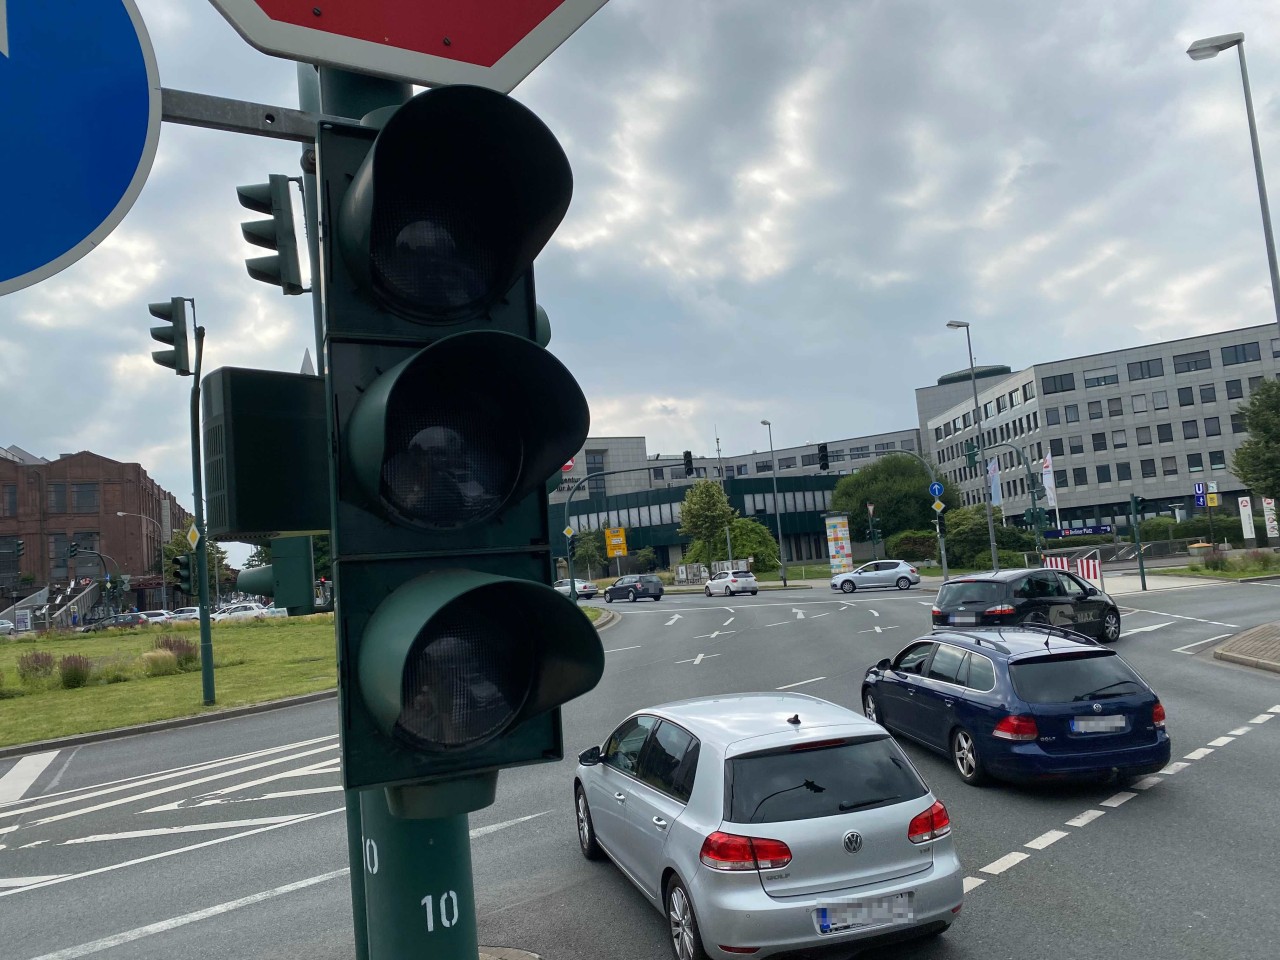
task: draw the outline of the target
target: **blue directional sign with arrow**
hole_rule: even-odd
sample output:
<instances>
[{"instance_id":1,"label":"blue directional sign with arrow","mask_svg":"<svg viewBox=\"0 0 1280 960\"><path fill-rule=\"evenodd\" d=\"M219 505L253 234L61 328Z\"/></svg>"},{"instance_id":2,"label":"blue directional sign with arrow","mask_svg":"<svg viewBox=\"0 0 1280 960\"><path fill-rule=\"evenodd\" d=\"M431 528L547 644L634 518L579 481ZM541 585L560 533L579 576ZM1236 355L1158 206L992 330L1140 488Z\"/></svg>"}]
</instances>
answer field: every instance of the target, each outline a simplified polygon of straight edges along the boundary
<instances>
[{"instance_id":1,"label":"blue directional sign with arrow","mask_svg":"<svg viewBox=\"0 0 1280 960\"><path fill-rule=\"evenodd\" d=\"M103 240L123 219L144 185L157 149L161 115L160 84L154 52L134 0L0 0L0 120L5 126L6 147L0 151L0 179L5 195L5 215L0 227L0 295L40 282L71 264Z\"/></svg>"},{"instance_id":2,"label":"blue directional sign with arrow","mask_svg":"<svg viewBox=\"0 0 1280 960\"><path fill-rule=\"evenodd\" d=\"M942 495L944 488L940 482L935 481L930 484L928 489L931 496L937 498Z\"/></svg>"}]
</instances>

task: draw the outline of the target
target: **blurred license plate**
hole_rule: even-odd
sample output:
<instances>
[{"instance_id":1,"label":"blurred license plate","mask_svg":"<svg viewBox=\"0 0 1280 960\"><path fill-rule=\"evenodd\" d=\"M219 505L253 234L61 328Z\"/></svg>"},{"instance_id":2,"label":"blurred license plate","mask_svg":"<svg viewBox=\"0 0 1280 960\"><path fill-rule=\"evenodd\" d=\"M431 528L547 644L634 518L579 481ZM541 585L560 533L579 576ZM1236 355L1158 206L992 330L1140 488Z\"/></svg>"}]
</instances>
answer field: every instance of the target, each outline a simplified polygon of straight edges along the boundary
<instances>
[{"instance_id":1,"label":"blurred license plate","mask_svg":"<svg viewBox=\"0 0 1280 960\"><path fill-rule=\"evenodd\" d=\"M1076 717L1072 719L1071 724L1072 732L1081 733L1111 732L1125 729L1127 725L1124 716L1107 716L1103 717Z\"/></svg>"},{"instance_id":2,"label":"blurred license plate","mask_svg":"<svg viewBox=\"0 0 1280 960\"><path fill-rule=\"evenodd\" d=\"M862 927L911 921L914 917L912 894L908 892L889 897L821 907L815 910L815 919L820 933L826 934Z\"/></svg>"},{"instance_id":3,"label":"blurred license plate","mask_svg":"<svg viewBox=\"0 0 1280 960\"><path fill-rule=\"evenodd\" d=\"M953 614L951 617L951 624L965 624L974 625L978 623L980 618L978 614Z\"/></svg>"}]
</instances>

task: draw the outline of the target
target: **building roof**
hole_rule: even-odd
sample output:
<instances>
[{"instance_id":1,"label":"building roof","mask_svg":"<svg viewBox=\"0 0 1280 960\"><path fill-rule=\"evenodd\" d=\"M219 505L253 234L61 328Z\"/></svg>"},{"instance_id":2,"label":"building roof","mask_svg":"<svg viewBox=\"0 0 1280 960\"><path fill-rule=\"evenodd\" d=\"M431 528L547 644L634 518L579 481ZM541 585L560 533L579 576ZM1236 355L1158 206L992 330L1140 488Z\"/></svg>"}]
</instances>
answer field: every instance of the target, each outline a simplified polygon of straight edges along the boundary
<instances>
[{"instance_id":1,"label":"building roof","mask_svg":"<svg viewBox=\"0 0 1280 960\"><path fill-rule=\"evenodd\" d=\"M1007 365L983 365L973 367L973 377L978 380L992 377L1008 375L1014 371ZM950 373L938 378L937 385L942 386L970 381L971 375L969 368L965 369Z\"/></svg>"}]
</instances>

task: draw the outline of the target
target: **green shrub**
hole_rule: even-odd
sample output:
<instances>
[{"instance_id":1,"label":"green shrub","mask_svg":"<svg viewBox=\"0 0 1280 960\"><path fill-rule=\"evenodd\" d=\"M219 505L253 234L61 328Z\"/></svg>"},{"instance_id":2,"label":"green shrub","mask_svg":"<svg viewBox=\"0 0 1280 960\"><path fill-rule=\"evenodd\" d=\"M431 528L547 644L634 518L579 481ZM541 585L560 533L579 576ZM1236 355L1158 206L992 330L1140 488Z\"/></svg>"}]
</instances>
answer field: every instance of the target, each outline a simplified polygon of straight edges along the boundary
<instances>
[{"instance_id":1,"label":"green shrub","mask_svg":"<svg viewBox=\"0 0 1280 960\"><path fill-rule=\"evenodd\" d=\"M938 554L937 536L933 531L919 530L907 530L895 534L887 538L885 549L887 555L896 559L916 562L935 559Z\"/></svg>"},{"instance_id":2,"label":"green shrub","mask_svg":"<svg viewBox=\"0 0 1280 960\"><path fill-rule=\"evenodd\" d=\"M1273 551L1265 550L1251 550L1246 553L1245 558L1247 568L1268 571L1274 567L1277 561L1277 556Z\"/></svg>"},{"instance_id":3,"label":"green shrub","mask_svg":"<svg viewBox=\"0 0 1280 960\"><path fill-rule=\"evenodd\" d=\"M99 661L95 664L91 682L99 684L112 684L133 680L136 674L135 662L132 658L116 657Z\"/></svg>"},{"instance_id":4,"label":"green shrub","mask_svg":"<svg viewBox=\"0 0 1280 960\"><path fill-rule=\"evenodd\" d=\"M199 668L199 655L196 643L183 637L172 636L167 634L156 638L154 645L155 649L168 651L174 655L179 671L185 672Z\"/></svg>"},{"instance_id":5,"label":"green shrub","mask_svg":"<svg viewBox=\"0 0 1280 960\"><path fill-rule=\"evenodd\" d=\"M1222 572L1228 569L1228 561L1225 555L1220 551L1215 550L1206 555L1203 559L1204 569Z\"/></svg>"},{"instance_id":6,"label":"green shrub","mask_svg":"<svg viewBox=\"0 0 1280 960\"><path fill-rule=\"evenodd\" d=\"M1026 559L1023 553L1010 550L997 550L999 561L1002 569L1020 568L1026 566Z\"/></svg>"},{"instance_id":7,"label":"green shrub","mask_svg":"<svg viewBox=\"0 0 1280 960\"><path fill-rule=\"evenodd\" d=\"M42 678L47 678L52 675L55 663L53 654L43 651L36 651L19 656L17 663L17 667L20 679L24 683L32 683Z\"/></svg>"},{"instance_id":8,"label":"green shrub","mask_svg":"<svg viewBox=\"0 0 1280 960\"><path fill-rule=\"evenodd\" d=\"M92 672L92 662L88 657L76 654L61 657L58 666L61 686L65 689L73 689L83 687L87 684Z\"/></svg>"},{"instance_id":9,"label":"green shrub","mask_svg":"<svg viewBox=\"0 0 1280 960\"><path fill-rule=\"evenodd\" d=\"M145 674L150 677L158 677L175 675L180 672L177 659L173 652L165 649L156 649L143 653L141 658Z\"/></svg>"}]
</instances>

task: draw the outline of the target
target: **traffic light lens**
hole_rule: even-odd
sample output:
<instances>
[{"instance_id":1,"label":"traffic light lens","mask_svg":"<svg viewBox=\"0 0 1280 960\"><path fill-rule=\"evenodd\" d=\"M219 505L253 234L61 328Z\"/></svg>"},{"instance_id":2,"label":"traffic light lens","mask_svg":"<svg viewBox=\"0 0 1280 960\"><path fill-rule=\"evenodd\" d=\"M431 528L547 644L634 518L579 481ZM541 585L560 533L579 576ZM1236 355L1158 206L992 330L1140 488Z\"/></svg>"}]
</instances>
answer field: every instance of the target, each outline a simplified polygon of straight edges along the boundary
<instances>
[{"instance_id":1,"label":"traffic light lens","mask_svg":"<svg viewBox=\"0 0 1280 960\"><path fill-rule=\"evenodd\" d=\"M382 294L392 301L411 305L415 310L434 316L452 316L470 311L494 296L503 270L493 255L495 245L475 235L474 225L461 209L442 206L424 211L396 206L378 211L383 215L375 218L371 250L371 265L375 280Z\"/></svg>"},{"instance_id":2,"label":"traffic light lens","mask_svg":"<svg viewBox=\"0 0 1280 960\"><path fill-rule=\"evenodd\" d=\"M517 627L508 617L464 602L445 610L419 637L402 677L402 708L398 723L399 730L423 748L441 751L476 747L503 733L527 700L535 667L532 644L511 642Z\"/></svg>"},{"instance_id":3,"label":"traffic light lens","mask_svg":"<svg viewBox=\"0 0 1280 960\"><path fill-rule=\"evenodd\" d=\"M448 397L414 396L416 389L398 396L396 407L402 415L389 417L381 489L383 504L404 520L435 530L459 528L488 519L503 506L519 479L522 457L511 450L512 434L496 410L462 406Z\"/></svg>"}]
</instances>

